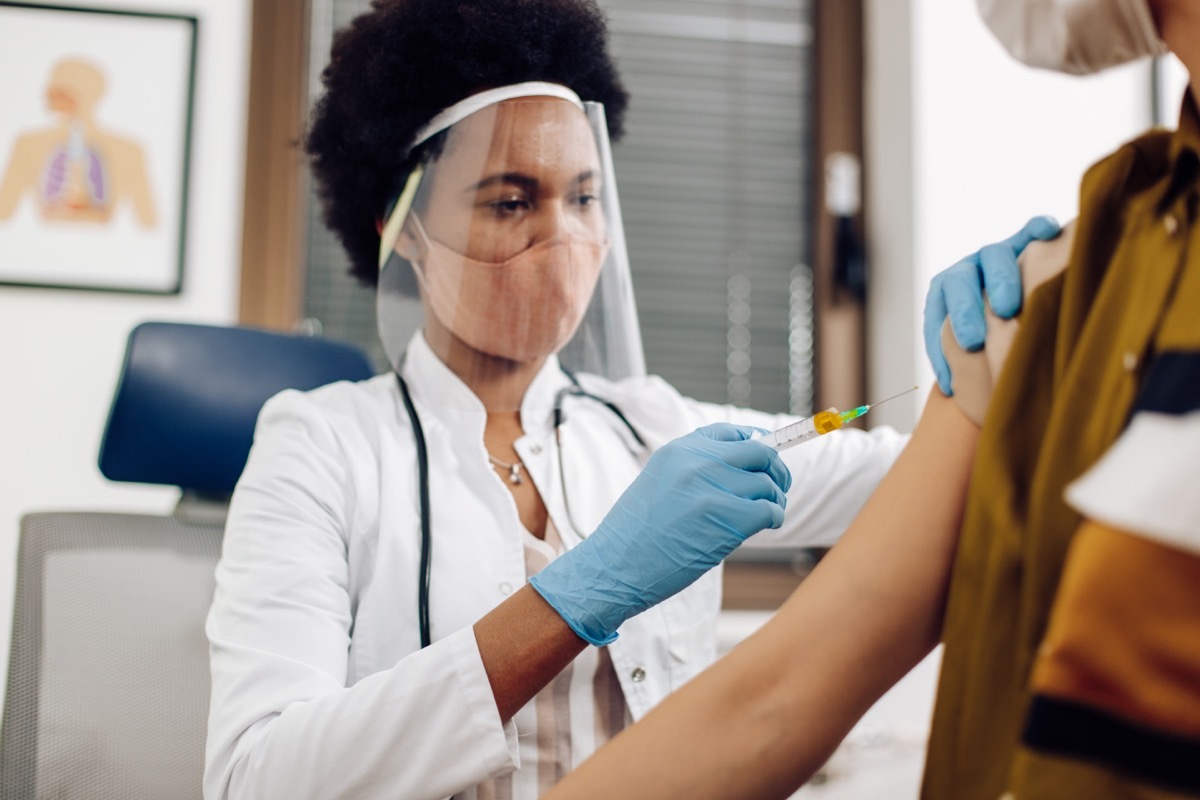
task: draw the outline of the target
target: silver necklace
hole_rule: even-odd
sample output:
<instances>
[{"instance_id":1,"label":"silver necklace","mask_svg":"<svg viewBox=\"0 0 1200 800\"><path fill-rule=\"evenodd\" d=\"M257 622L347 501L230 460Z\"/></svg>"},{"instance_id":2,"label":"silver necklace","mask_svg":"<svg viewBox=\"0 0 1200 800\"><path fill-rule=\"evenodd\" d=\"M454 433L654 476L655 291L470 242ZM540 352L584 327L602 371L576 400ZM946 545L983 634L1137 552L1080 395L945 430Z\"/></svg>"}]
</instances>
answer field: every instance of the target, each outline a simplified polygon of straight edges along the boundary
<instances>
[{"instance_id":1,"label":"silver necklace","mask_svg":"<svg viewBox=\"0 0 1200 800\"><path fill-rule=\"evenodd\" d=\"M516 485L520 485L523 481L520 473L523 467L522 461L518 460L513 463L508 463L500 460L488 453L488 458L491 464L509 471L508 479L511 484Z\"/></svg>"}]
</instances>

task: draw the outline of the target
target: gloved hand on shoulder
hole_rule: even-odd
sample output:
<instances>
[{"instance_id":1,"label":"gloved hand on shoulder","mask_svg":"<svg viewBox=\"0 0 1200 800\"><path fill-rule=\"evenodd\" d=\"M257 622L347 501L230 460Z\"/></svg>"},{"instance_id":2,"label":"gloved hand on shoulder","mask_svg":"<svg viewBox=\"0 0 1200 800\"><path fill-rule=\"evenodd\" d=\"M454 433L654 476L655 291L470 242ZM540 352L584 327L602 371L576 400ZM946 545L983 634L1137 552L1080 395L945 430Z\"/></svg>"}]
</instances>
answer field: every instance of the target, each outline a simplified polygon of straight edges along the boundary
<instances>
[{"instance_id":1,"label":"gloved hand on shoulder","mask_svg":"<svg viewBox=\"0 0 1200 800\"><path fill-rule=\"evenodd\" d=\"M718 423L679 438L658 449L591 536L533 576L530 582L581 638L599 647L614 641L618 627L627 619L679 592L721 561L751 535L763 529L781 527L791 475L775 448L753 439L755 428Z\"/></svg>"},{"instance_id":2,"label":"gloved hand on shoulder","mask_svg":"<svg viewBox=\"0 0 1200 800\"><path fill-rule=\"evenodd\" d=\"M1031 218L1018 233L1000 242L986 246L936 275L931 282L925 305L923 331L925 347L941 391L948 396L953 396L951 372L942 349L941 332L944 320L949 316L955 339L964 350L975 351L984 346L986 327L984 311L984 293L997 316L1003 319L1011 318L1020 311L1023 295L1021 275L1017 259L1032 241L1052 239L1060 233L1060 224L1048 215Z\"/></svg>"}]
</instances>

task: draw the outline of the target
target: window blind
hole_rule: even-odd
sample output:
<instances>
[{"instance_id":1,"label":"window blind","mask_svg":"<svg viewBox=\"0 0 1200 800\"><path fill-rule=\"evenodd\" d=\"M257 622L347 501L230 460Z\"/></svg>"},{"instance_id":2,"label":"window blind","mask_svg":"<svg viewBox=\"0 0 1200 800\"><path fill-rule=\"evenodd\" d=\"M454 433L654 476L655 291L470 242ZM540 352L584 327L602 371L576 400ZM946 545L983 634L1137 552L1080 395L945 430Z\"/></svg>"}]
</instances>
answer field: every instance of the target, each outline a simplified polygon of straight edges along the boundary
<instances>
[{"instance_id":1,"label":"window blind","mask_svg":"<svg viewBox=\"0 0 1200 800\"><path fill-rule=\"evenodd\" d=\"M690 396L777 411L808 411L812 402L812 302L808 236L811 126L808 119L811 34L809 2L783 0L603 0L610 17L614 53L632 96L625 138L613 148L648 367Z\"/></svg>"},{"instance_id":2,"label":"window blind","mask_svg":"<svg viewBox=\"0 0 1200 800\"><path fill-rule=\"evenodd\" d=\"M320 202L313 186L308 199L304 304L304 314L312 327L327 336L359 344L367 351L379 370L391 369L379 340L376 324L374 291L361 286L348 273L350 263L337 238L323 223ZM370 8L370 0L310 0L309 102L311 107L321 92L320 74L328 64L333 33Z\"/></svg>"}]
</instances>

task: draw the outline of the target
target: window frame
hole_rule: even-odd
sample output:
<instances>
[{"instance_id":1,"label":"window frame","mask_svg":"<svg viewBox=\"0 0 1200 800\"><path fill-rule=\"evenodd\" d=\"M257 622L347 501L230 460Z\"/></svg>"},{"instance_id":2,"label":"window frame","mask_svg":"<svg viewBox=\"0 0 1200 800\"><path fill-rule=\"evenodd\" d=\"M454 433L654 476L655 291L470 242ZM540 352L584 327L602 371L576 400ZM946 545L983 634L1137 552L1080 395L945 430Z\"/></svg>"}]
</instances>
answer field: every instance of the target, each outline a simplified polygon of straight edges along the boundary
<instances>
[{"instance_id":1,"label":"window frame","mask_svg":"<svg viewBox=\"0 0 1200 800\"><path fill-rule=\"evenodd\" d=\"M252 7L248 113L238 322L243 325L289 331L298 328L303 315L304 231L308 186L308 172L301 143L305 132L308 82L309 0L254 0Z\"/></svg>"}]
</instances>

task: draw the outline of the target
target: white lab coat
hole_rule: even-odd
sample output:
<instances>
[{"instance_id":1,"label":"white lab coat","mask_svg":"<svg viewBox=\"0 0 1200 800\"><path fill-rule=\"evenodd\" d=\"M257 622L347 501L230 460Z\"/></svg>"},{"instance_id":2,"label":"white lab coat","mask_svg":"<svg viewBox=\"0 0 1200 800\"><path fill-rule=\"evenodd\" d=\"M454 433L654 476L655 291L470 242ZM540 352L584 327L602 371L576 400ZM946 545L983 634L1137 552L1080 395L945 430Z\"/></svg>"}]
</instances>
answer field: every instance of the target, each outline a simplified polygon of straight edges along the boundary
<instances>
[{"instance_id":1,"label":"white lab coat","mask_svg":"<svg viewBox=\"0 0 1200 800\"><path fill-rule=\"evenodd\" d=\"M417 335L410 347L404 371L425 431L429 458L433 545L430 604L433 645L420 651L417 602L420 538L416 445L394 376L384 375L356 384L340 383L305 393L285 391L268 402L260 414L253 449L231 505L213 605L207 623L212 659L212 692L204 789L205 798L443 798L520 766L520 748L515 723L501 724L471 626L526 581L521 522L511 495L486 458L482 406ZM894 459L906 439L893 430L837 432L784 453L793 476L784 529L752 536L752 546L830 545L837 539ZM634 720L714 660L721 580L719 567L677 596L625 623L609 652ZM645 461L613 413L588 398L566 398L562 452L572 516L584 532L591 532ZM613 382L581 375L584 388L612 401L624 412L651 449L712 421L730 421L773 429L792 419L686 399L659 378ZM521 409L525 437L514 444L567 547L579 542L564 509L549 408L566 378L553 359L533 382ZM586 735L574 747L587 755Z\"/></svg>"}]
</instances>

